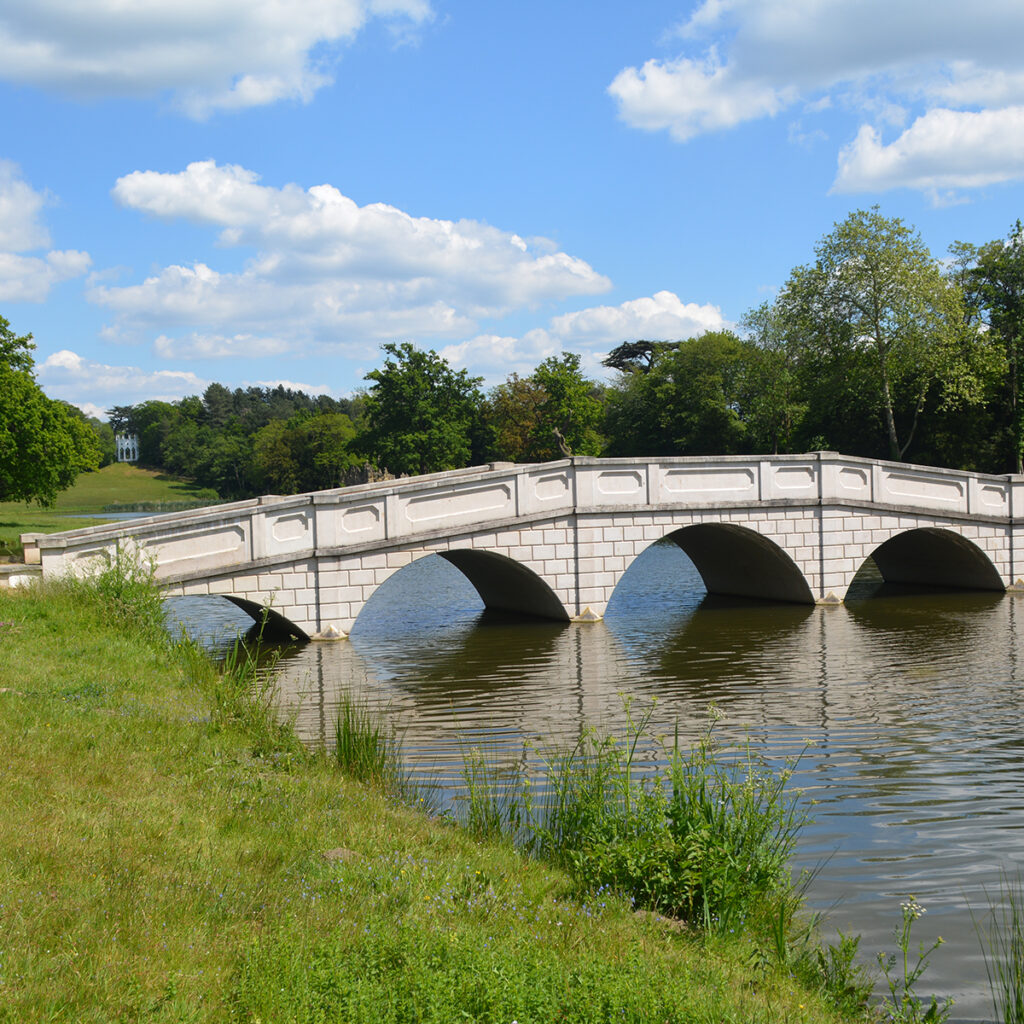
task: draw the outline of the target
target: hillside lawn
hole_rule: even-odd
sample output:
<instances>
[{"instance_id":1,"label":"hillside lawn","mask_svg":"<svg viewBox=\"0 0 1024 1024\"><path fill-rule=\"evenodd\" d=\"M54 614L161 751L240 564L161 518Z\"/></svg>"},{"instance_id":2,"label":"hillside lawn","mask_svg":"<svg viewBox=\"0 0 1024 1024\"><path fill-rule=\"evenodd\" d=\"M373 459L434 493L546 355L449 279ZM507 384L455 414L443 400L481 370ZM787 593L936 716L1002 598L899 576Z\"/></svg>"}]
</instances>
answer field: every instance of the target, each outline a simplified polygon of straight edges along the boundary
<instances>
[{"instance_id":1,"label":"hillside lawn","mask_svg":"<svg viewBox=\"0 0 1024 1024\"><path fill-rule=\"evenodd\" d=\"M81 474L72 487L60 494L52 508L17 502L0 502L0 558L5 556L21 558L20 533L50 533L96 525L112 521L101 514L109 505L145 502L167 502L197 500L209 497L210 493L187 481L125 463L114 463L95 472ZM69 515L81 515L93 512L90 518L68 518Z\"/></svg>"}]
</instances>

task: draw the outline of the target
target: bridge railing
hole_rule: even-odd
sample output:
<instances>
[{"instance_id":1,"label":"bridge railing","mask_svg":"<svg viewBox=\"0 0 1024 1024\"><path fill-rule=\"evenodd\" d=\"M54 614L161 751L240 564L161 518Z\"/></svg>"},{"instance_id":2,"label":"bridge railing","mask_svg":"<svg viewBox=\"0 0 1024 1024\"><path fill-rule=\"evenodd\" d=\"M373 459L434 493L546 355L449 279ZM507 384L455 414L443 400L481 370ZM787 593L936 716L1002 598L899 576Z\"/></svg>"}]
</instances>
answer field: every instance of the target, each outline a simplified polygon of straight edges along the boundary
<instances>
[{"instance_id":1,"label":"bridge railing","mask_svg":"<svg viewBox=\"0 0 1024 1024\"><path fill-rule=\"evenodd\" d=\"M108 558L116 547L132 549L153 562L159 580L183 580L247 565L256 567L319 553L358 551L413 539L580 513L633 509L738 507L777 504L887 507L955 516L1007 520L1024 511L1024 477L982 475L861 459L822 452L805 455L596 459L579 458L527 465L500 463L432 475L284 497L273 496L38 537L36 541L45 576L82 571Z\"/></svg>"}]
</instances>

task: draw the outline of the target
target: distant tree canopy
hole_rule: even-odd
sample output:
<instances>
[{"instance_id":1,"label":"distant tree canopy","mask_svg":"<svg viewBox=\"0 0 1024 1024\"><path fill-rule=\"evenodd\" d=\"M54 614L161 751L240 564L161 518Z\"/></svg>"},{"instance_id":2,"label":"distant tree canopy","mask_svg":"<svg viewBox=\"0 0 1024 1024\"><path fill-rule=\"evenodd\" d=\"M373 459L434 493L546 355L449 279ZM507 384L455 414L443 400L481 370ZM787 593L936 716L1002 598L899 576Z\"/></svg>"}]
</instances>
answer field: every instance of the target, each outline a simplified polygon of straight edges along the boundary
<instances>
[{"instance_id":1,"label":"distant tree canopy","mask_svg":"<svg viewBox=\"0 0 1024 1024\"><path fill-rule=\"evenodd\" d=\"M141 464L190 478L226 498L244 497L269 491L287 493L341 486L348 471L362 460L348 446L355 432L352 416L359 416L361 401L315 396L279 386L273 388L247 387L233 390L214 382L199 396L189 396L176 402L149 400L133 406L116 406L107 411L111 425L117 433L135 433L139 439Z\"/></svg>"},{"instance_id":2,"label":"distant tree canopy","mask_svg":"<svg viewBox=\"0 0 1024 1024\"><path fill-rule=\"evenodd\" d=\"M20 501L52 504L59 492L71 485L80 472L98 467L101 457L100 445L93 431L83 417L64 403L49 399L36 384L33 373L34 365L31 353L34 348L31 335L16 336L6 319L0 316L0 501Z\"/></svg>"},{"instance_id":3,"label":"distant tree canopy","mask_svg":"<svg viewBox=\"0 0 1024 1024\"><path fill-rule=\"evenodd\" d=\"M500 461L535 462L563 458L562 445L575 455L599 455L604 447L604 439L600 432L603 415L602 389L582 374L580 357L572 352L546 358L527 379L512 373L505 383L492 388L484 407L484 419L490 431L491 452Z\"/></svg>"}]
</instances>

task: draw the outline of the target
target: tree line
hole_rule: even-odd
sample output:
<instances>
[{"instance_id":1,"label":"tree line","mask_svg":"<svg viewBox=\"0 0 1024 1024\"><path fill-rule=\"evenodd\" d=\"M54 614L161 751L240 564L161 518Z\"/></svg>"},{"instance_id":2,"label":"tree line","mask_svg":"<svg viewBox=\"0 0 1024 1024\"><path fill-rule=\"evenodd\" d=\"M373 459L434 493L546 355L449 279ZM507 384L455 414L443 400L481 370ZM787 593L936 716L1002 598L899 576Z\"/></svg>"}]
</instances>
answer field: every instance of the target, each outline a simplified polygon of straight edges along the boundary
<instances>
[{"instance_id":1,"label":"tree line","mask_svg":"<svg viewBox=\"0 0 1024 1024\"><path fill-rule=\"evenodd\" d=\"M383 364L366 375L366 387L349 400L313 396L281 387L230 389L220 384L174 403L151 401L109 410L110 424L90 425L101 458L112 457L113 431L138 433L143 464L188 477L228 498L321 489L356 481L367 467L396 475L419 474L496 461L533 462L573 455L649 456L779 453L826 449L848 454L991 472L1021 472L1024 453L1024 402L1021 395L1024 349L1024 230L1018 221L1005 237L979 245L957 242L940 262L902 219L883 217L877 207L852 213L819 241L808 264L795 267L775 298L748 312L735 331L718 331L687 339L625 340L603 360L615 377L603 384L585 376L579 355L565 353L545 359L527 376L515 374L485 392L481 379L408 342L383 345ZM13 350L22 363L5 372L31 372L24 345ZM83 469L95 454L70 463ZM4 480L0 447L0 488Z\"/></svg>"}]
</instances>

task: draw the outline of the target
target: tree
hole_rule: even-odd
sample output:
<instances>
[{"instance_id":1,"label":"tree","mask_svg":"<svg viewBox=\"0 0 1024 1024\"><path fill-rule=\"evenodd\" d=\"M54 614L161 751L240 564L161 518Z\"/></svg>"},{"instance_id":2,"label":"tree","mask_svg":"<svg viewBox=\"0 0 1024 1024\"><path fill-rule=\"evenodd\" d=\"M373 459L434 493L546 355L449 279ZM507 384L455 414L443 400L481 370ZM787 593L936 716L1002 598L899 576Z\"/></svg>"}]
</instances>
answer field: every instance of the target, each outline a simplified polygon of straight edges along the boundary
<instances>
[{"instance_id":1,"label":"tree","mask_svg":"<svg viewBox=\"0 0 1024 1024\"><path fill-rule=\"evenodd\" d=\"M382 347L387 356L383 366L368 373L365 379L372 382L365 399L365 424L353 443L353 449L396 475L431 473L467 465L472 452L472 441L483 399L478 389L481 378L470 377L465 370L455 370L435 352L417 349L410 343L388 343Z\"/></svg>"},{"instance_id":2,"label":"tree","mask_svg":"<svg viewBox=\"0 0 1024 1024\"><path fill-rule=\"evenodd\" d=\"M351 447L355 437L355 428L349 416L339 412L328 412L304 418L295 429L301 470L300 486L302 491L322 490L341 486L347 471L359 465L360 460Z\"/></svg>"},{"instance_id":3,"label":"tree","mask_svg":"<svg viewBox=\"0 0 1024 1024\"><path fill-rule=\"evenodd\" d=\"M31 354L35 347L31 334L16 337L8 321L0 315L0 364L4 364L13 370L31 373L34 367L34 363Z\"/></svg>"},{"instance_id":4,"label":"tree","mask_svg":"<svg viewBox=\"0 0 1024 1024\"><path fill-rule=\"evenodd\" d=\"M531 380L543 395L538 411L538 417L530 453L530 461L543 461L560 458L562 453L555 431L559 432L565 443L574 455L595 456L601 453L604 442L597 429L603 415L603 407L597 386L582 375L580 355L564 352L560 357L550 356L539 365L531 376Z\"/></svg>"},{"instance_id":5,"label":"tree","mask_svg":"<svg viewBox=\"0 0 1024 1024\"><path fill-rule=\"evenodd\" d=\"M752 344L747 346L745 364L740 387L742 408L750 442L755 451L776 453L788 451L806 410L806 404L801 400L796 354L792 343L772 306L766 303L751 312L744 318L743 325L750 335Z\"/></svg>"},{"instance_id":6,"label":"tree","mask_svg":"<svg viewBox=\"0 0 1024 1024\"><path fill-rule=\"evenodd\" d=\"M52 504L59 492L71 485L79 472L97 468L100 460L100 451L96 436L85 421L70 412L64 403L50 400L37 385L32 374L31 335L16 337L5 318L0 317L0 501L34 501L44 505Z\"/></svg>"},{"instance_id":7,"label":"tree","mask_svg":"<svg viewBox=\"0 0 1024 1024\"><path fill-rule=\"evenodd\" d=\"M977 248L958 243L953 248L962 279L968 292L968 304L987 329L987 339L996 346L1005 369L1002 401L1008 422L1010 458L1017 474L1024 472L1024 404L1021 399L1021 377L1024 372L1024 228L1019 219L1006 239L997 239Z\"/></svg>"},{"instance_id":8,"label":"tree","mask_svg":"<svg viewBox=\"0 0 1024 1024\"><path fill-rule=\"evenodd\" d=\"M625 342L612 349L602 362L603 366L624 372L633 371L646 372L652 367L659 353L680 344L667 342L650 341L641 339L635 342Z\"/></svg>"},{"instance_id":9,"label":"tree","mask_svg":"<svg viewBox=\"0 0 1024 1024\"><path fill-rule=\"evenodd\" d=\"M493 434L492 449L495 458L502 461L523 462L536 461L532 453L534 437L538 435L538 425L540 410L545 398L543 390L533 377L521 377L513 372L505 381L491 390L484 408L484 416Z\"/></svg>"},{"instance_id":10,"label":"tree","mask_svg":"<svg viewBox=\"0 0 1024 1024\"><path fill-rule=\"evenodd\" d=\"M750 347L730 332L710 332L663 349L645 373L625 373L611 392L608 425L613 452L623 455L728 454L744 450L746 429L741 413L740 399L745 360Z\"/></svg>"},{"instance_id":11,"label":"tree","mask_svg":"<svg viewBox=\"0 0 1024 1024\"><path fill-rule=\"evenodd\" d=\"M865 352L866 383L881 410L890 457L899 461L908 449L929 393L937 386L942 389L944 401L950 405L977 398L976 378L962 358L964 319L962 292L945 277L918 235L898 218L884 218L876 207L869 211L855 211L817 243L815 264L795 269L776 303L775 313L797 344L822 352L839 347ZM906 414L897 423L897 410L902 407Z\"/></svg>"}]
</instances>

